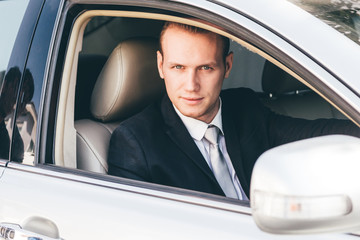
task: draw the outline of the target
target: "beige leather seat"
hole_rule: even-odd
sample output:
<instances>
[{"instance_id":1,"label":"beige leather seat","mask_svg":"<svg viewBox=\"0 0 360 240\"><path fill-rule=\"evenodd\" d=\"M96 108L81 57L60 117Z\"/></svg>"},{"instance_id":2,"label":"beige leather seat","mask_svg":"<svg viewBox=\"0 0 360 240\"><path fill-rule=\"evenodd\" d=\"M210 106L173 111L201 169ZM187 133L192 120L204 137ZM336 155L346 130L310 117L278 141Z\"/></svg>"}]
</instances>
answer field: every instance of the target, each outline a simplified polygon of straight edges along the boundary
<instances>
[{"instance_id":1,"label":"beige leather seat","mask_svg":"<svg viewBox=\"0 0 360 240\"><path fill-rule=\"evenodd\" d=\"M266 61L263 72L262 79L262 87L266 96L263 100L264 104L275 112L285 115L295 117L308 119L327 118L344 118L344 116L316 93L312 91L296 79L270 62Z\"/></svg>"},{"instance_id":2,"label":"beige leather seat","mask_svg":"<svg viewBox=\"0 0 360 240\"><path fill-rule=\"evenodd\" d=\"M158 43L156 39L150 38L135 38L121 42L113 51L104 66L97 80L91 97L90 110L95 120L85 119L75 121L75 127L77 131L77 168L94 172L107 173L108 168L107 161L108 148L110 139L112 133L121 121L140 111L151 102L162 96L165 89L163 81L159 76L156 64L156 52Z\"/></svg>"}]
</instances>

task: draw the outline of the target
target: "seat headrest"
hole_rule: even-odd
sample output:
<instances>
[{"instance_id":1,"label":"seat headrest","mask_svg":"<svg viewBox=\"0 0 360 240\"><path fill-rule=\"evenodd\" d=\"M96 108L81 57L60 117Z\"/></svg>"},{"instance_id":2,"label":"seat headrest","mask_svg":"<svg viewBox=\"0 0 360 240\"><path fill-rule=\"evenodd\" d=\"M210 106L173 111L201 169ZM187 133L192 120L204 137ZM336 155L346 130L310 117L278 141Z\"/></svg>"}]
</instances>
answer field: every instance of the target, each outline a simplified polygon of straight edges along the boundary
<instances>
[{"instance_id":1,"label":"seat headrest","mask_svg":"<svg viewBox=\"0 0 360 240\"><path fill-rule=\"evenodd\" d=\"M91 99L90 108L92 114L95 118L104 122L115 121L124 119L138 112L151 102L160 97L163 93L165 89L163 80L160 77L157 68L156 52L158 48L158 39L145 37L143 38L135 38L126 40L117 45L109 57L100 74L94 87Z\"/></svg>"},{"instance_id":2,"label":"seat headrest","mask_svg":"<svg viewBox=\"0 0 360 240\"><path fill-rule=\"evenodd\" d=\"M266 61L264 66L262 78L262 85L263 91L266 93L279 94L285 93L294 92L298 90L304 90L308 89L306 86L286 72L272 63L268 61Z\"/></svg>"}]
</instances>

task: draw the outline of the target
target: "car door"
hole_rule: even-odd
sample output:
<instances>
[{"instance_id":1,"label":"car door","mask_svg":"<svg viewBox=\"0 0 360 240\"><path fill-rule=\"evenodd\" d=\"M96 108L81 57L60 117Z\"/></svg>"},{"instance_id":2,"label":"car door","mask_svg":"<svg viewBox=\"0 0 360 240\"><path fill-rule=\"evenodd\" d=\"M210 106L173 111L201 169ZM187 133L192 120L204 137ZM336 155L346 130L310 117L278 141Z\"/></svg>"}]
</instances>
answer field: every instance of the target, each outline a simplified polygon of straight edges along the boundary
<instances>
[{"instance_id":1,"label":"car door","mask_svg":"<svg viewBox=\"0 0 360 240\"><path fill-rule=\"evenodd\" d=\"M78 55L82 46L84 28L91 19L98 16L106 16L111 18L122 17L163 20L176 19L183 22L189 16L209 21L222 27L221 34L225 34L258 54L274 62L279 61L283 68L287 67L292 71L299 69L299 74L318 73L334 85L339 86L339 92L351 96L350 104L339 97L333 100L341 106L360 106L359 101L354 94L325 71L320 69L316 62L281 37L247 16L220 4L203 1L192 2L173 1L46 1L43 5L26 59L26 64L23 69L28 69L28 74L34 83L34 93L29 101L34 107L28 107L26 112L37 123L31 125L37 129L34 138L31 129L29 147L24 150L24 157L19 161L13 157L9 163L3 162L4 171L0 179L0 200L0 232L5 239L22 236L47 239L138 239L142 238L153 239L220 239L294 239L294 236L278 236L265 233L258 229L252 219L249 203L209 194L148 183L91 172L76 167L76 130L74 126L74 104ZM301 236L301 239L356 239L355 235L333 234L329 235ZM318 83L320 89L330 89L316 79L312 84ZM354 111L344 112L356 119L358 114ZM292 62L284 67L284 59L293 61L297 60L296 64ZM25 93L27 85L23 84L20 91ZM25 123L14 119L20 128ZM13 141L12 152L19 148Z\"/></svg>"}]
</instances>

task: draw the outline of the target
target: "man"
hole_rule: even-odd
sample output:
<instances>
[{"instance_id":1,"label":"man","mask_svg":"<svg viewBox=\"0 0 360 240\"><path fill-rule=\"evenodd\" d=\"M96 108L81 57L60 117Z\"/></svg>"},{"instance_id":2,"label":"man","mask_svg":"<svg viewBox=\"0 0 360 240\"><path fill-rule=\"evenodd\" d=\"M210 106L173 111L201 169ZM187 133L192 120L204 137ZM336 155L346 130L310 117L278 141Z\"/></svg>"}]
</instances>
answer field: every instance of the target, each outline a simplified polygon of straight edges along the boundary
<instances>
[{"instance_id":1,"label":"man","mask_svg":"<svg viewBox=\"0 0 360 240\"><path fill-rule=\"evenodd\" d=\"M177 23L166 23L160 37L160 49L157 53L157 59L159 74L164 79L167 93L161 101L150 106L140 113L122 123L114 132L111 138L108 161L110 174L150 182L226 196L246 200L248 199L251 174L255 161L264 151L281 144L310 137L334 133L353 133L360 131L348 121L334 120L320 120L310 121L282 116L275 114L261 104L253 91L244 88L221 91L223 81L230 73L233 62L233 53L229 53L229 40L217 34L201 29Z\"/></svg>"}]
</instances>

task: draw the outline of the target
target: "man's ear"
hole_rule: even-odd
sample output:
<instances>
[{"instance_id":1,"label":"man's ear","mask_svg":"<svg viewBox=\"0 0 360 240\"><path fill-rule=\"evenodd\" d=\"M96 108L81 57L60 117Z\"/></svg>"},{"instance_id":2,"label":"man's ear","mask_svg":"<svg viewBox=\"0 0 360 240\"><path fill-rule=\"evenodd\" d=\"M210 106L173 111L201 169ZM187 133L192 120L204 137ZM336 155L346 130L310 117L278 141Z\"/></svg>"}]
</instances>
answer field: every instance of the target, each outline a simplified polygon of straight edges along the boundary
<instances>
[{"instance_id":1,"label":"man's ear","mask_svg":"<svg viewBox=\"0 0 360 240\"><path fill-rule=\"evenodd\" d=\"M225 63L225 73L224 78L228 78L229 75L231 71L233 63L233 52L231 52L226 56Z\"/></svg>"},{"instance_id":2,"label":"man's ear","mask_svg":"<svg viewBox=\"0 0 360 240\"><path fill-rule=\"evenodd\" d=\"M164 79L163 68L163 57L160 51L157 51L157 65L159 74L162 79Z\"/></svg>"}]
</instances>

